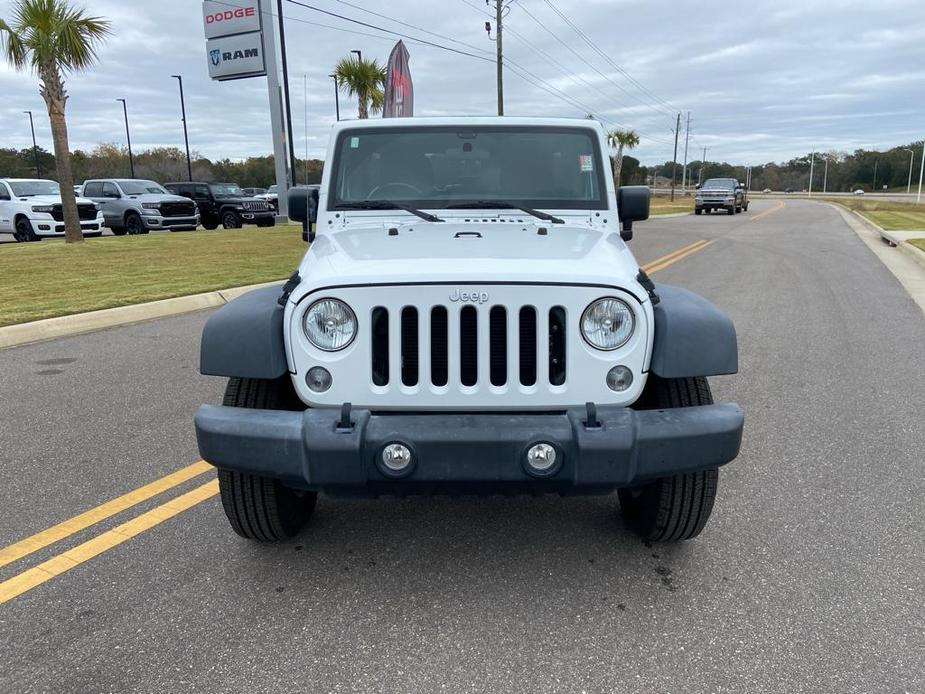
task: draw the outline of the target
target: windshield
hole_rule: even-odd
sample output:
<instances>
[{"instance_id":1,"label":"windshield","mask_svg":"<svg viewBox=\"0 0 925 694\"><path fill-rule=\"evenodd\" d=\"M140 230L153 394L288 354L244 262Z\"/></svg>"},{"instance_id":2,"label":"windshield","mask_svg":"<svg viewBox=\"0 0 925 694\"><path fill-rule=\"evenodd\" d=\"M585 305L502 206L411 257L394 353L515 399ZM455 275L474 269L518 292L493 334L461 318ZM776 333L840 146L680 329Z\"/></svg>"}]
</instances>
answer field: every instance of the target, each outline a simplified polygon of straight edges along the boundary
<instances>
[{"instance_id":1,"label":"windshield","mask_svg":"<svg viewBox=\"0 0 925 694\"><path fill-rule=\"evenodd\" d=\"M733 179L723 178L716 178L712 179L708 179L702 186L702 188L720 188L733 189L735 186L735 182Z\"/></svg>"},{"instance_id":2,"label":"windshield","mask_svg":"<svg viewBox=\"0 0 925 694\"><path fill-rule=\"evenodd\" d=\"M236 184L222 183L214 183L209 185L214 196L218 198L225 197L243 197L243 190Z\"/></svg>"},{"instance_id":3,"label":"windshield","mask_svg":"<svg viewBox=\"0 0 925 694\"><path fill-rule=\"evenodd\" d=\"M121 180L117 182L125 195L160 194L168 194L166 190L156 182L145 180Z\"/></svg>"},{"instance_id":4,"label":"windshield","mask_svg":"<svg viewBox=\"0 0 925 694\"><path fill-rule=\"evenodd\" d=\"M606 209L601 156L595 131L589 129L561 127L449 126L421 128L392 128L347 130L340 134L336 148L330 194L331 209L357 207L357 203L371 200L400 202L417 208L464 208L467 202L478 209L497 199L501 208L514 206L556 209Z\"/></svg>"},{"instance_id":5,"label":"windshield","mask_svg":"<svg viewBox=\"0 0 925 694\"><path fill-rule=\"evenodd\" d=\"M7 181L10 187L14 196L23 197L42 195L60 195L60 188L58 183L50 180L29 180L25 181Z\"/></svg>"}]
</instances>

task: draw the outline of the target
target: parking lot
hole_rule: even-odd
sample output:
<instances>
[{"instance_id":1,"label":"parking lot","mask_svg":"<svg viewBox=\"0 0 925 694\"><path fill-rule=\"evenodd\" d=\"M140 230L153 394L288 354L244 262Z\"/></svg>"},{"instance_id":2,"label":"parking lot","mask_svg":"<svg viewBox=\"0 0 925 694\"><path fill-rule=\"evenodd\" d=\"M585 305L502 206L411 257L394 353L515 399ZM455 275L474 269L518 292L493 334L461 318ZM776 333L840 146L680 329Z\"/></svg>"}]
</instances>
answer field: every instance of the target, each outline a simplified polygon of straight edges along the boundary
<instances>
[{"instance_id":1,"label":"parking lot","mask_svg":"<svg viewBox=\"0 0 925 694\"><path fill-rule=\"evenodd\" d=\"M189 314L0 352L0 402L6 403L0 435L1 489L0 639L5 644L0 690L10 692L77 691L511 691L914 692L925 687L925 541L922 534L925 383L921 362L925 320L919 307L832 207L810 201L755 201L743 215L654 219L638 225L631 248L656 281L690 287L731 313L739 334L740 374L711 380L716 401L736 400L747 413L741 457L721 471L717 507L702 537L677 546L646 545L623 528L615 498L418 498L356 501L323 498L306 533L280 546L256 546L233 535L219 506L213 472L203 464L98 512L98 523L74 517L198 462L191 416L201 402L219 402L225 383L198 375L199 334L208 313ZM68 519L46 546L16 544Z\"/></svg>"}]
</instances>

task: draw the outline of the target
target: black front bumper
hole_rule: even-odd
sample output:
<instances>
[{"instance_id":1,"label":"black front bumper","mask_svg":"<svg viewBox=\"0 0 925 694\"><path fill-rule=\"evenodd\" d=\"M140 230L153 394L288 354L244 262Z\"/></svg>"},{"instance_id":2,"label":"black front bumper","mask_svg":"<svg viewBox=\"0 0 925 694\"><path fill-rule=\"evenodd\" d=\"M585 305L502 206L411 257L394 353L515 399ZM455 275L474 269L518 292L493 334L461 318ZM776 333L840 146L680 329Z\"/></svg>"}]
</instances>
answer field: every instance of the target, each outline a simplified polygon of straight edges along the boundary
<instances>
[{"instance_id":1,"label":"black front bumper","mask_svg":"<svg viewBox=\"0 0 925 694\"><path fill-rule=\"evenodd\" d=\"M639 411L621 407L600 407L591 423L585 408L553 413L378 413L353 409L345 423L340 410L317 409L295 412L203 405L194 417L200 456L217 467L280 479L289 485L349 494L374 494L521 489L533 491L606 491L660 477L720 466L733 460L739 452L744 418L741 409L733 403L694 407ZM383 447L397 441L412 450L413 464L403 477L387 474L379 464ZM546 476L529 472L526 463L527 449L542 441L555 447L557 464Z\"/></svg>"}]
</instances>

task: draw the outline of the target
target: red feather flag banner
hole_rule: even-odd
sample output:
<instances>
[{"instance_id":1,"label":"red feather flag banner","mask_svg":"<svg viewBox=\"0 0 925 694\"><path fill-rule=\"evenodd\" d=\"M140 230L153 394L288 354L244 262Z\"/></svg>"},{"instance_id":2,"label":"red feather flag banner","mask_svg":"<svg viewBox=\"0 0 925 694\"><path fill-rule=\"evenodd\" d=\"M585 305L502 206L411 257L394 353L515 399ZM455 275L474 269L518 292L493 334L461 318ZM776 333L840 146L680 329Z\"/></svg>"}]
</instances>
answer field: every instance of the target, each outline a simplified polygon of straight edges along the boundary
<instances>
[{"instance_id":1,"label":"red feather flag banner","mask_svg":"<svg viewBox=\"0 0 925 694\"><path fill-rule=\"evenodd\" d=\"M409 53L400 39L391 52L389 59L384 94L383 117L408 117L413 116L413 87L409 65Z\"/></svg>"}]
</instances>

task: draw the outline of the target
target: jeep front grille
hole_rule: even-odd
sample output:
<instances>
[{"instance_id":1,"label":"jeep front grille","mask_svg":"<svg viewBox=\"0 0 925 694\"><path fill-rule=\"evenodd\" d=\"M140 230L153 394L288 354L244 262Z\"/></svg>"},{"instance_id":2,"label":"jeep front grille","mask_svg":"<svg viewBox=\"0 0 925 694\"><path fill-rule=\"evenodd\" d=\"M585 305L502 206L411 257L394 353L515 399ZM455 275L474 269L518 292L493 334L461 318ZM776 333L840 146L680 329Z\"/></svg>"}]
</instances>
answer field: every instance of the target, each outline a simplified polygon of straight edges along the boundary
<instances>
[{"instance_id":1,"label":"jeep front grille","mask_svg":"<svg viewBox=\"0 0 925 694\"><path fill-rule=\"evenodd\" d=\"M485 385L500 387L517 383L524 386L535 386L539 377L548 385L561 386L566 383L566 310L560 305L544 310L543 334L538 330L537 310L534 306L508 307L468 304L457 310L443 306L424 308L405 306L399 310L398 321L390 320L390 309L382 306L373 307L371 318L370 345L370 367L374 386L387 386L397 380L404 386L417 386L425 374L430 384L439 387L448 386L453 366L452 380L465 389ZM399 374L390 373L389 362L400 364ZM390 336L390 323L400 334ZM392 359L391 350L398 350L398 360ZM429 347L429 353L421 353L421 345ZM541 359L543 368L538 370Z\"/></svg>"},{"instance_id":2,"label":"jeep front grille","mask_svg":"<svg viewBox=\"0 0 925 694\"><path fill-rule=\"evenodd\" d=\"M243 209L254 212L264 212L269 210L269 206L268 203L261 201L243 201L242 204Z\"/></svg>"}]
</instances>

